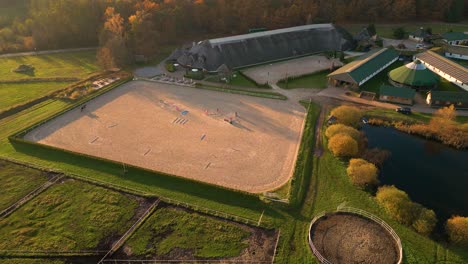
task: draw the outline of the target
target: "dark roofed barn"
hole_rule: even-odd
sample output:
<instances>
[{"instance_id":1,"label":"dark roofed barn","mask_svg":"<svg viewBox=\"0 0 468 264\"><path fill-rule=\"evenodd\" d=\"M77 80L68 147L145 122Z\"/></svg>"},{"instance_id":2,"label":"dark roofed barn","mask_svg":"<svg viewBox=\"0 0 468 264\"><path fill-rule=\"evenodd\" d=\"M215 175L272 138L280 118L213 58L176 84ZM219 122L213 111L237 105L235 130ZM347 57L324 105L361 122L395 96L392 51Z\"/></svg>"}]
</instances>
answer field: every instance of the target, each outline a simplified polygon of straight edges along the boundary
<instances>
[{"instance_id":1,"label":"dark roofed barn","mask_svg":"<svg viewBox=\"0 0 468 264\"><path fill-rule=\"evenodd\" d=\"M340 51L350 49L354 47L354 42L351 35L344 30L332 24L316 24L289 28L259 32L248 34L202 41L194 45L176 60L182 65L192 68L203 69L212 72L216 71L223 64L232 69L290 58L332 50Z\"/></svg>"},{"instance_id":2,"label":"dark roofed barn","mask_svg":"<svg viewBox=\"0 0 468 264\"><path fill-rule=\"evenodd\" d=\"M414 89L403 87L398 87L386 85L382 85L380 88L379 99L380 101L396 103L401 104L412 105L416 93Z\"/></svg>"},{"instance_id":3,"label":"dark roofed barn","mask_svg":"<svg viewBox=\"0 0 468 264\"><path fill-rule=\"evenodd\" d=\"M468 109L468 92L462 91L458 92L450 91L432 91L427 94L426 102L432 107L444 107L452 105L458 109Z\"/></svg>"}]
</instances>

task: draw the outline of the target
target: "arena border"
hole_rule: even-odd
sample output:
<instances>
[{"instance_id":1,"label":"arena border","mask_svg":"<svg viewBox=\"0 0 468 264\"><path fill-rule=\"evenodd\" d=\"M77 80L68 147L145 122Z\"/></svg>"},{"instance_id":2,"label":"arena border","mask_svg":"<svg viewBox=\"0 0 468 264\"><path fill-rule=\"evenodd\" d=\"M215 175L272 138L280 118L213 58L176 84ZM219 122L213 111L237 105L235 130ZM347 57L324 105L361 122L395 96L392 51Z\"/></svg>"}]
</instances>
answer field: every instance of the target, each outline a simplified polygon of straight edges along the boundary
<instances>
[{"instance_id":1,"label":"arena border","mask_svg":"<svg viewBox=\"0 0 468 264\"><path fill-rule=\"evenodd\" d=\"M316 258L323 264L333 264L325 258L321 254L315 246L311 239L310 232L315 222L324 216L329 213L337 213L341 212L345 213L349 213L364 217L373 221L378 224L388 232L392 237L397 244L399 257L397 263L398 264L402 264L403 255L403 251L401 241L397 233L393 229L390 225L388 225L385 221L374 215L366 211L359 209L351 207L343 207L339 206L334 212L326 212L324 211L317 214L315 216L311 222L308 229L308 240L309 246L313 253Z\"/></svg>"}]
</instances>

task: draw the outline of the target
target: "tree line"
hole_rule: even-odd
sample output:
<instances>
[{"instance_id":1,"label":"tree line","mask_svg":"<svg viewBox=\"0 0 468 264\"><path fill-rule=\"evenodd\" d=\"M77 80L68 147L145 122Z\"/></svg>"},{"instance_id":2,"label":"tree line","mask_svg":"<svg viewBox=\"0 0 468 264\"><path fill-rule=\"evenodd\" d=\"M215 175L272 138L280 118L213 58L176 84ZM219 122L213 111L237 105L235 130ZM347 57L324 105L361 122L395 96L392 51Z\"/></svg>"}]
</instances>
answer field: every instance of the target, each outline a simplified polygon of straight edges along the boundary
<instances>
[{"instance_id":1,"label":"tree line","mask_svg":"<svg viewBox=\"0 0 468 264\"><path fill-rule=\"evenodd\" d=\"M125 51L118 51L120 58L116 58L114 62L119 62L125 53L147 55L154 54L161 45L176 44L193 39L199 40L205 37L245 33L252 28L264 28L273 29L301 25L308 23L335 22L339 23L354 22L409 21L415 20L460 21L464 14L464 0L290 0L28 0L15 1L7 0L0 4L0 12L3 4L7 7L23 4L27 6L27 13L5 22L0 13L0 21L3 25L0 30L0 52L7 52L40 49L38 50L103 45L108 47L102 54L110 55L111 47L125 47Z\"/></svg>"}]
</instances>

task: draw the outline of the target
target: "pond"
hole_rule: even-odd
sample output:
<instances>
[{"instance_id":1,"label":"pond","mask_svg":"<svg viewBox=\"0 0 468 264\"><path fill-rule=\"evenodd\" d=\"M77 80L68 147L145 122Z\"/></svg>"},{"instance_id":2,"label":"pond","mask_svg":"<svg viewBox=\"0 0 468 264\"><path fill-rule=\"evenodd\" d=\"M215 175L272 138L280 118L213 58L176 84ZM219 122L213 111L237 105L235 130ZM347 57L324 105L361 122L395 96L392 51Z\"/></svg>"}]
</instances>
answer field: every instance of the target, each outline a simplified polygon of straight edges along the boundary
<instances>
[{"instance_id":1,"label":"pond","mask_svg":"<svg viewBox=\"0 0 468 264\"><path fill-rule=\"evenodd\" d=\"M365 125L362 129L367 135L370 149L376 147L388 150L393 154L384 163L379 178L382 185L394 185L408 194L412 200L419 203L436 212L439 220L439 225L443 223L452 215L468 216L468 151L454 149L437 142L426 140L422 138L404 133L392 128L380 127Z\"/></svg>"}]
</instances>

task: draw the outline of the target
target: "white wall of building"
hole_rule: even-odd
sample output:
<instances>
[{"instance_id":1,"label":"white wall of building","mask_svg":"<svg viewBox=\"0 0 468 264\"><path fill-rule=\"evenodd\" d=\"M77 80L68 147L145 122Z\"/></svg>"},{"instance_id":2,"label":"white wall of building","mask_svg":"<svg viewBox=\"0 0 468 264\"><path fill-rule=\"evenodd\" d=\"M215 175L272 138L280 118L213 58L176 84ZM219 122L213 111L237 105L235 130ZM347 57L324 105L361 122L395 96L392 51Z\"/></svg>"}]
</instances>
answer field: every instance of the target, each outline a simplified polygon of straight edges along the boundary
<instances>
[{"instance_id":1,"label":"white wall of building","mask_svg":"<svg viewBox=\"0 0 468 264\"><path fill-rule=\"evenodd\" d=\"M468 84L464 83L461 82L461 81L442 71L437 68L436 68L429 64L419 58L418 58L426 67L435 73L452 83L467 91L468 91Z\"/></svg>"},{"instance_id":2,"label":"white wall of building","mask_svg":"<svg viewBox=\"0 0 468 264\"><path fill-rule=\"evenodd\" d=\"M453 53L445 52L445 56L448 57L458 59L464 60L468 60L468 55L464 55L458 54Z\"/></svg>"}]
</instances>

